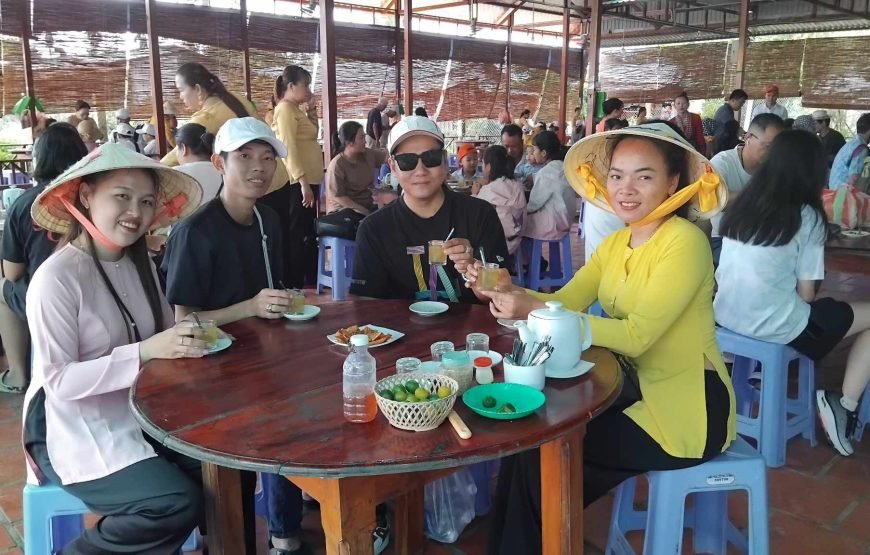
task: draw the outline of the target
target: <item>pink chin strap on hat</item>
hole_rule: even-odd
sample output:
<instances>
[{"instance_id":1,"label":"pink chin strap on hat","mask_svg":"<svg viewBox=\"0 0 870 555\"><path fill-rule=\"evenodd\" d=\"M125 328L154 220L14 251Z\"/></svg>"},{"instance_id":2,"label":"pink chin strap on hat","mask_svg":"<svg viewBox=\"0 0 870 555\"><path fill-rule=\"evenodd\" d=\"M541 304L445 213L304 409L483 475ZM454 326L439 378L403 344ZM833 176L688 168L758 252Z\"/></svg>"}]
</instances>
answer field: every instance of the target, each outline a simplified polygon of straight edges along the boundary
<instances>
[{"instance_id":1,"label":"pink chin strap on hat","mask_svg":"<svg viewBox=\"0 0 870 555\"><path fill-rule=\"evenodd\" d=\"M67 210L100 245L109 250L115 252L119 252L125 248L118 245L112 241L94 225L92 221L79 210L66 198L60 197L60 201ZM165 216L172 218L178 216L181 212L187 201L187 195L180 193L164 203L163 208L152 220L149 229L158 221Z\"/></svg>"}]
</instances>

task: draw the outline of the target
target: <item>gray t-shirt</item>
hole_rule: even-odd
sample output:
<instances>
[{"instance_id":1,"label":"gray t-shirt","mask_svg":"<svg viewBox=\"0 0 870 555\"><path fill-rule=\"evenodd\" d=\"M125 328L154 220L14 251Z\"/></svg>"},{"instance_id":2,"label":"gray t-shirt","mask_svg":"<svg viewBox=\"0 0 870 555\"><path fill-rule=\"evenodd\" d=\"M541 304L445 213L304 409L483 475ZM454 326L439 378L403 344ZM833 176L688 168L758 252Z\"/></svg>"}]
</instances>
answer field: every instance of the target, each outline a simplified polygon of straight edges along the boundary
<instances>
[{"instance_id":1,"label":"gray t-shirt","mask_svg":"<svg viewBox=\"0 0 870 555\"><path fill-rule=\"evenodd\" d=\"M738 193L744 189L748 183L751 177L744 169L740 159L738 148L723 151L714 156L711 160L711 164L724 181L730 194ZM711 224L712 228L711 233L711 237L720 237L719 228L723 215L723 211L711 218Z\"/></svg>"}]
</instances>

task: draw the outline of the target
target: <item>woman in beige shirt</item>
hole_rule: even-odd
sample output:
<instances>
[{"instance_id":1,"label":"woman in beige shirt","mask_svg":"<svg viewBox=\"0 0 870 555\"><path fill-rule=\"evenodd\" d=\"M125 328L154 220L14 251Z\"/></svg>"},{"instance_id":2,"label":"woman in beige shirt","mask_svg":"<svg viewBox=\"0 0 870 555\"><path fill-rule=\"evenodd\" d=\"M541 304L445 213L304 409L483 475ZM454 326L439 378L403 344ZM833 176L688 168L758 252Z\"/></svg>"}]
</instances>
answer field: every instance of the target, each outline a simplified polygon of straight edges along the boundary
<instances>
[{"instance_id":1,"label":"woman in beige shirt","mask_svg":"<svg viewBox=\"0 0 870 555\"><path fill-rule=\"evenodd\" d=\"M329 164L326 177L328 213L348 208L367 216L376 208L372 195L375 171L386 161L386 150L369 149L365 145L365 133L362 125L355 121L349 121L342 124L333 139L337 154Z\"/></svg>"},{"instance_id":2,"label":"woman in beige shirt","mask_svg":"<svg viewBox=\"0 0 870 555\"><path fill-rule=\"evenodd\" d=\"M316 212L314 207L315 199L312 186L323 182L324 167L322 150L317 141L318 131L317 121L300 106L308 103L312 96L310 88L311 74L297 65L285 66L282 75L276 79L275 96L277 103L274 109L272 128L287 148L288 154L280 168L285 167L290 179L290 186L281 191L267 195L262 201L280 213L289 211L289 224L284 234L285 260L284 266L286 286L297 288L313 282L316 274L317 247L314 226Z\"/></svg>"}]
</instances>

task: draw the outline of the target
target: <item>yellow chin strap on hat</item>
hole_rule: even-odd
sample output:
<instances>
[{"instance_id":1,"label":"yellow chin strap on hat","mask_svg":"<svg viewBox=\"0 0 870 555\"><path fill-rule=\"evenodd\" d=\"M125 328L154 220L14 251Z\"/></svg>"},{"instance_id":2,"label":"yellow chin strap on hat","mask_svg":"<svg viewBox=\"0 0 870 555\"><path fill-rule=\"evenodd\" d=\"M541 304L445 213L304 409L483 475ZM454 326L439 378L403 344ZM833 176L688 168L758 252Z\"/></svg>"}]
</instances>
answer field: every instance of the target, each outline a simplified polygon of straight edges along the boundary
<instances>
[{"instance_id":1,"label":"yellow chin strap on hat","mask_svg":"<svg viewBox=\"0 0 870 555\"><path fill-rule=\"evenodd\" d=\"M705 213L715 209L718 204L718 197L717 193L720 183L720 177L712 169L709 164L705 164L705 172L699 179L675 193L635 225L644 225L671 214L685 204L697 194L698 195L700 211ZM589 200L600 197L610 204L610 199L605 186L594 176L591 164L585 163L577 168L585 184L584 194Z\"/></svg>"}]
</instances>

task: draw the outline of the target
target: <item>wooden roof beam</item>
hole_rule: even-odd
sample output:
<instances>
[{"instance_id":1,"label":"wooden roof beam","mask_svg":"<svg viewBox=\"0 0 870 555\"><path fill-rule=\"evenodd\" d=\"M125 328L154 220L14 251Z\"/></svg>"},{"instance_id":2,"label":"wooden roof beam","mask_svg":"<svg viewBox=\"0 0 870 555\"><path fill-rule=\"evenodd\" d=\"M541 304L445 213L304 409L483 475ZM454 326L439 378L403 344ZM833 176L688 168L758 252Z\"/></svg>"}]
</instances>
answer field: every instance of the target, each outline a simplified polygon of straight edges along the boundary
<instances>
[{"instance_id":1,"label":"wooden roof beam","mask_svg":"<svg viewBox=\"0 0 870 555\"><path fill-rule=\"evenodd\" d=\"M737 38L737 34L719 29L707 28L680 23L673 20L668 20L652 18L641 15L636 15L631 13L630 6L615 6L607 10L608 15L625 19L643 22L650 24L658 28L665 27L671 27L713 34L728 38Z\"/></svg>"},{"instance_id":2,"label":"wooden roof beam","mask_svg":"<svg viewBox=\"0 0 870 555\"><path fill-rule=\"evenodd\" d=\"M525 4L525 0L519 0L514 6L507 9L495 22L496 25L500 26L506 23L510 22L511 19L518 10L521 7Z\"/></svg>"},{"instance_id":3,"label":"wooden roof beam","mask_svg":"<svg viewBox=\"0 0 870 555\"><path fill-rule=\"evenodd\" d=\"M463 0L461 1L457 1L449 2L442 4L437 4L426 6L414 7L414 13L430 11L455 7L466 6L468 5L468 0Z\"/></svg>"}]
</instances>

